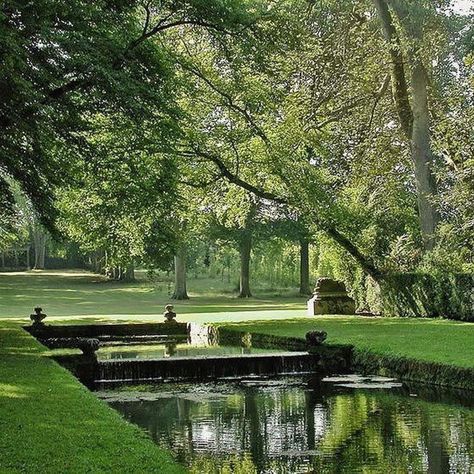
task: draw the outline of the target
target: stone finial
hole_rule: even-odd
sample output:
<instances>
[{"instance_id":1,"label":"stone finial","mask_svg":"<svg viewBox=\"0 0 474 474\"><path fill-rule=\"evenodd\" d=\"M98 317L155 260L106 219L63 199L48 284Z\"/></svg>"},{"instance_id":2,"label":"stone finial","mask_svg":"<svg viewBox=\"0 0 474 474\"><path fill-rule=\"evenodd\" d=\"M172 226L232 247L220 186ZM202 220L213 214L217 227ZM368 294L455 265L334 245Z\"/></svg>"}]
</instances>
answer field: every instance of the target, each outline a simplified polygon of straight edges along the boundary
<instances>
[{"instance_id":1,"label":"stone finial","mask_svg":"<svg viewBox=\"0 0 474 474\"><path fill-rule=\"evenodd\" d=\"M310 331L306 333L305 338L309 346L314 346L322 344L326 339L327 337L327 332L325 331L318 331L314 330L316 331Z\"/></svg>"},{"instance_id":2,"label":"stone finial","mask_svg":"<svg viewBox=\"0 0 474 474\"><path fill-rule=\"evenodd\" d=\"M48 316L44 313L42 313L42 308L40 307L35 307L34 310L34 314L33 312L30 316L30 320L34 323L31 325L36 326L43 326L44 324L42 321Z\"/></svg>"},{"instance_id":3,"label":"stone finial","mask_svg":"<svg viewBox=\"0 0 474 474\"><path fill-rule=\"evenodd\" d=\"M166 323L176 323L175 317L176 319L176 314L173 310L174 306L170 304L169 304L165 306L164 318Z\"/></svg>"},{"instance_id":4,"label":"stone finial","mask_svg":"<svg viewBox=\"0 0 474 474\"><path fill-rule=\"evenodd\" d=\"M337 314L349 315L350 314L355 314L355 303L353 299L348 296L344 283L328 278L319 278L316 284L313 296L307 303L308 309L308 315Z\"/></svg>"}]
</instances>

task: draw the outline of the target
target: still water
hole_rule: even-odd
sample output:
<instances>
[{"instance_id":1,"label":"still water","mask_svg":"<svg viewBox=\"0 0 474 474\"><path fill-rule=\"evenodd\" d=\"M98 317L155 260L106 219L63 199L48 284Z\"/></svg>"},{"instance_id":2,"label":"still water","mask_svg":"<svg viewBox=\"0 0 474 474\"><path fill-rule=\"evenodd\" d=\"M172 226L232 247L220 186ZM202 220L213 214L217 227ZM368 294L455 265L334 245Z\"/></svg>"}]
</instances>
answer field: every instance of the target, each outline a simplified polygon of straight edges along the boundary
<instances>
[{"instance_id":1,"label":"still water","mask_svg":"<svg viewBox=\"0 0 474 474\"><path fill-rule=\"evenodd\" d=\"M187 343L186 342L171 341L166 343L156 344L142 344L132 345L110 346L101 347L96 353L98 360L119 360L142 359L151 359L175 357L184 357L188 358L192 357L253 354L267 354L282 352L281 350L264 349L254 348L245 348L238 346L203 345Z\"/></svg>"},{"instance_id":2,"label":"still water","mask_svg":"<svg viewBox=\"0 0 474 474\"><path fill-rule=\"evenodd\" d=\"M230 383L164 385L157 387L147 387L141 392L134 388L120 392L103 392L99 394L127 419L145 429L157 444L173 452L177 460L188 466L194 473L387 473L474 473L474 406L472 394L435 392L423 387L409 386L378 377L368 379L353 375L320 380L298 377L263 380L252 378Z\"/></svg>"}]
</instances>

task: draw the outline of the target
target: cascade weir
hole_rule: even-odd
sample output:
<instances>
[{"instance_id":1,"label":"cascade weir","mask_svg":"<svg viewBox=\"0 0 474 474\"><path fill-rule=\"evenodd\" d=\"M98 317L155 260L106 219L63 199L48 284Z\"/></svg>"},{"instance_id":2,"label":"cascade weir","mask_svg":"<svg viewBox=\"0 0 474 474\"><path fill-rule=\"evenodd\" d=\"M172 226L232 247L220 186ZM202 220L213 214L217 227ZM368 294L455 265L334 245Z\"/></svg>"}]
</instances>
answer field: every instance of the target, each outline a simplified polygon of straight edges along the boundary
<instances>
[{"instance_id":1,"label":"cascade weir","mask_svg":"<svg viewBox=\"0 0 474 474\"><path fill-rule=\"evenodd\" d=\"M55 344L63 338L95 338L98 346L147 344L152 343L160 345L167 343L175 344L187 336L189 347L198 346L216 347L216 342L224 342L231 346L242 348L242 354L215 355L211 350L204 355L178 355L148 358L133 357L129 358L102 360L92 353L81 355L53 355L56 361L69 370L83 383L90 388L104 388L116 386L184 380L207 380L248 376L271 376L308 373L315 373L323 375L350 371L352 352L351 346L325 345L314 346L308 351L307 343L303 340L294 338L279 338L233 332L226 334L212 327L181 323L169 324L154 324L129 324L66 326L45 326L38 328L24 327L46 345L50 336L59 337ZM251 353L251 347L269 349L269 353L263 352ZM271 351L272 346L279 351Z\"/></svg>"},{"instance_id":2,"label":"cascade weir","mask_svg":"<svg viewBox=\"0 0 474 474\"><path fill-rule=\"evenodd\" d=\"M96 383L103 386L152 382L184 380L200 380L226 378L254 375L267 376L273 376L292 373L300 373L317 372L330 367L323 367L321 359L318 355L301 352L284 352L273 354L249 354L226 356L178 357L148 360L124 360L98 361L98 379Z\"/></svg>"},{"instance_id":3,"label":"cascade weir","mask_svg":"<svg viewBox=\"0 0 474 474\"><path fill-rule=\"evenodd\" d=\"M320 353L296 352L282 352L234 355L178 357L143 359L99 360L81 355L55 356L56 361L67 368L87 386L94 389L99 388L103 389L123 385L197 380L201 381L246 376L271 376L295 374L314 373L324 375L344 372L350 369L350 355L348 351L337 347L333 349L326 347Z\"/></svg>"}]
</instances>

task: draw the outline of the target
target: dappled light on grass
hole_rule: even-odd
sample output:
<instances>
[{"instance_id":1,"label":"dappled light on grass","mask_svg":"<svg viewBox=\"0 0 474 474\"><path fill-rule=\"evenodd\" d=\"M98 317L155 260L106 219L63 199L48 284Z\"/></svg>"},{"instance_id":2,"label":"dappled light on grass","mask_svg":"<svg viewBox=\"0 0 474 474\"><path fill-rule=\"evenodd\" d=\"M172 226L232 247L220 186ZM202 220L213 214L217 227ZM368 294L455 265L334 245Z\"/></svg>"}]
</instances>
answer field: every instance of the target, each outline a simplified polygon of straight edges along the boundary
<instances>
[{"instance_id":1,"label":"dappled light on grass","mask_svg":"<svg viewBox=\"0 0 474 474\"><path fill-rule=\"evenodd\" d=\"M0 383L0 398L26 398L27 396L21 387L14 385L10 384Z\"/></svg>"},{"instance_id":2,"label":"dappled light on grass","mask_svg":"<svg viewBox=\"0 0 474 474\"><path fill-rule=\"evenodd\" d=\"M103 278L91 273L70 271L64 272L47 271L36 273L0 273L0 319L6 318L29 322L29 316L34 306L40 305L48 315L47 321L85 319L99 321L142 321L161 320L164 305L171 301L167 286L145 281L133 283L110 282ZM265 318L270 317L269 312L274 312L273 318L283 317L282 311L288 311L285 317L296 317L305 313L305 298L293 296L270 296L266 293L261 293L256 297L246 300L239 299L233 294L224 295L218 287L214 293L208 291L205 287L209 280L191 280L189 286L197 285L199 292L190 292L191 300L174 302L178 318L184 321L196 320L200 322L213 321L242 320L231 313L245 311L244 319L258 319L260 313L266 312Z\"/></svg>"}]
</instances>

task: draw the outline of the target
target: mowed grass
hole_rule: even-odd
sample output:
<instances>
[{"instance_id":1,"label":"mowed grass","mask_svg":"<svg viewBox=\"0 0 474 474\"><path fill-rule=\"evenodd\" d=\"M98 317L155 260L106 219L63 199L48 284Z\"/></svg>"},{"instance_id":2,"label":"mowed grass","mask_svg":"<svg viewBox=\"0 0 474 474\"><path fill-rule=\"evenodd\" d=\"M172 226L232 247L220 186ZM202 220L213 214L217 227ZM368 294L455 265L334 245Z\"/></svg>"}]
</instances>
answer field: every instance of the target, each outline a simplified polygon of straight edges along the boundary
<instances>
[{"instance_id":1,"label":"mowed grass","mask_svg":"<svg viewBox=\"0 0 474 474\"><path fill-rule=\"evenodd\" d=\"M236 328L251 332L264 332L272 334L302 337L310 329L325 329L328 333L328 342L354 344L358 349L466 367L474 367L474 324L434 319L374 318L331 316L307 318L305 314L305 298L294 296L281 296L269 292L255 291L257 297L241 300L229 291L229 285L221 281L198 279L189 282L190 300L173 302L180 321L229 323L241 322ZM70 270L34 272L0 273L0 318L16 319L25 323L34 306L40 305L48 315L47 323L80 323L162 321L163 306L170 302L169 292L171 288L166 281L155 283L142 279L135 283L121 283L108 281L101 276L87 272Z\"/></svg>"},{"instance_id":2,"label":"mowed grass","mask_svg":"<svg viewBox=\"0 0 474 474\"><path fill-rule=\"evenodd\" d=\"M378 318L337 316L323 316L321 317L281 320L276 323L268 321L245 322L224 325L228 328L246 332L263 333L281 336L302 337L310 330L325 330L328 334L327 343L353 344L357 349L366 350L383 355L393 355L399 357L411 358L422 361L434 362L466 368L474 368L474 324L437 319Z\"/></svg>"},{"instance_id":3,"label":"mowed grass","mask_svg":"<svg viewBox=\"0 0 474 474\"><path fill-rule=\"evenodd\" d=\"M185 473L185 469L173 461L171 455L159 448L137 427L126 422L113 410L87 390L67 371L43 355L45 348L16 324L2 320L0 331L0 473L7 473L132 473Z\"/></svg>"},{"instance_id":4,"label":"mowed grass","mask_svg":"<svg viewBox=\"0 0 474 474\"><path fill-rule=\"evenodd\" d=\"M305 298L295 296L282 296L270 291L256 291L256 297L245 299L238 299L229 289L229 284L220 281L205 279L190 279L188 283L190 300L173 302L170 298L172 287L168 282L152 282L143 278L134 283L113 282L99 275L83 271L39 271L7 273L0 273L0 318L27 320L35 306L41 306L48 317L47 321L66 321L81 323L124 321L161 321L165 303L174 303L179 320L200 322L223 321L236 321L248 319L285 318L305 315Z\"/></svg>"}]
</instances>

